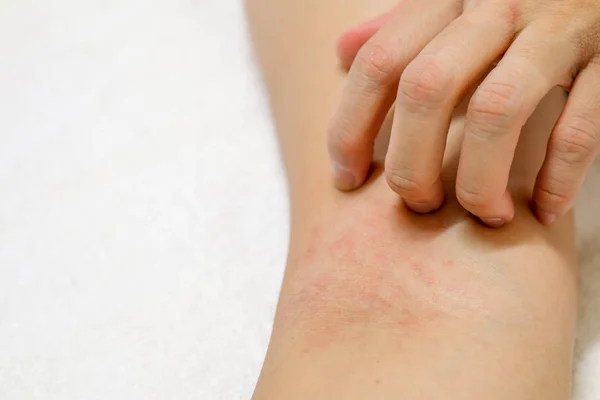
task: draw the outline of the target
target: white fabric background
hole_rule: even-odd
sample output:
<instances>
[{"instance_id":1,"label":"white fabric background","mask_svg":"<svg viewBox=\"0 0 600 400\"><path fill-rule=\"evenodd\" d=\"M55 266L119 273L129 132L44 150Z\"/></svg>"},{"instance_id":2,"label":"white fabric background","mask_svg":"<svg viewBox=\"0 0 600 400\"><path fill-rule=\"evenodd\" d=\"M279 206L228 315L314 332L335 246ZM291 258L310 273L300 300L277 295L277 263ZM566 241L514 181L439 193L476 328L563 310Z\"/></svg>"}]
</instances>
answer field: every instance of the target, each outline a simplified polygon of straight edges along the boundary
<instances>
[{"instance_id":1,"label":"white fabric background","mask_svg":"<svg viewBox=\"0 0 600 400\"><path fill-rule=\"evenodd\" d=\"M235 0L0 0L0 398L8 400L51 399L249 399L268 340L287 247L287 206L285 186L268 111L246 37L242 6ZM595 259L597 224L587 215L580 240L584 266L582 317L576 380L578 400L600 400L600 276ZM588 185L582 208L590 212L597 202L595 186Z\"/></svg>"}]
</instances>

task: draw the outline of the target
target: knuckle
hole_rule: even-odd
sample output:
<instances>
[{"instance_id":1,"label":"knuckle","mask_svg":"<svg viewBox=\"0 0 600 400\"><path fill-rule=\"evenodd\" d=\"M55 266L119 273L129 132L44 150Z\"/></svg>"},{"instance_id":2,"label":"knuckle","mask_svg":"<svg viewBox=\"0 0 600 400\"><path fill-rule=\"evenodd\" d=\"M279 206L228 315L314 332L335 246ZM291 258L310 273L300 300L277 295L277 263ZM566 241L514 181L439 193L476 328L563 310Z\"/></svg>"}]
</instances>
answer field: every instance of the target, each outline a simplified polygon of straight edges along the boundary
<instances>
[{"instance_id":1,"label":"knuckle","mask_svg":"<svg viewBox=\"0 0 600 400\"><path fill-rule=\"evenodd\" d=\"M550 149L560 161L571 164L578 164L587 162L595 156L598 150L599 140L597 126L589 118L581 117L573 117L564 123L560 123L556 126L554 134L551 136Z\"/></svg>"},{"instance_id":2,"label":"knuckle","mask_svg":"<svg viewBox=\"0 0 600 400\"><path fill-rule=\"evenodd\" d=\"M481 190L473 188L469 185L466 185L459 180L458 180L456 184L456 195L457 199L461 205L468 209L474 209L484 207L491 203L493 197L489 194Z\"/></svg>"},{"instance_id":3,"label":"knuckle","mask_svg":"<svg viewBox=\"0 0 600 400\"><path fill-rule=\"evenodd\" d=\"M358 75L371 84L380 85L389 85L394 78L396 69L394 59L392 52L383 45L376 43L365 45L358 53L354 64Z\"/></svg>"},{"instance_id":4,"label":"knuckle","mask_svg":"<svg viewBox=\"0 0 600 400\"><path fill-rule=\"evenodd\" d=\"M571 203L571 196L560 190L559 190L551 185L546 185L537 188L536 193L536 203L543 206L544 209L548 210L550 209L563 208L567 206Z\"/></svg>"},{"instance_id":5,"label":"knuckle","mask_svg":"<svg viewBox=\"0 0 600 400\"><path fill-rule=\"evenodd\" d=\"M386 177L388 184L396 193L407 196L410 198L418 198L424 191L427 185L420 179L415 176L415 174L406 169L401 169L396 167L390 168L386 167Z\"/></svg>"},{"instance_id":6,"label":"knuckle","mask_svg":"<svg viewBox=\"0 0 600 400\"><path fill-rule=\"evenodd\" d=\"M453 78L449 70L433 57L419 57L410 64L405 70L400 80L399 89L399 94L404 101L424 107L433 107L438 106L448 100L452 94Z\"/></svg>"},{"instance_id":7,"label":"knuckle","mask_svg":"<svg viewBox=\"0 0 600 400\"><path fill-rule=\"evenodd\" d=\"M467 118L470 122L482 128L484 132L497 132L509 127L512 119L518 114L520 106L516 88L511 85L499 83L488 83L481 86L475 93L471 100L467 113Z\"/></svg>"},{"instance_id":8,"label":"knuckle","mask_svg":"<svg viewBox=\"0 0 600 400\"><path fill-rule=\"evenodd\" d=\"M336 124L331 126L329 130L327 143L330 152L338 154L355 154L360 152L362 144L361 138L350 129L348 125L342 121L338 121Z\"/></svg>"}]
</instances>

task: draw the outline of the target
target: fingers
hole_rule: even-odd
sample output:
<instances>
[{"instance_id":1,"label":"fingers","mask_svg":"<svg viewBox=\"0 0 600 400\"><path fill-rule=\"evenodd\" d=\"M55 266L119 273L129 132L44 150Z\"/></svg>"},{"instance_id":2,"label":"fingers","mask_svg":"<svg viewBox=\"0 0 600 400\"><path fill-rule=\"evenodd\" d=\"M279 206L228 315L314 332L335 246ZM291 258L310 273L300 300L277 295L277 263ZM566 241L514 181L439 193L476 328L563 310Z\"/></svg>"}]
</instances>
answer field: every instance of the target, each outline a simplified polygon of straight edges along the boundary
<instances>
[{"instance_id":1,"label":"fingers","mask_svg":"<svg viewBox=\"0 0 600 400\"><path fill-rule=\"evenodd\" d=\"M336 44L336 51L341 64L346 69L350 69L351 66L360 48L383 26L394 18L398 13L401 8L399 4L396 7L385 13L371 20L361 24L343 33L338 40Z\"/></svg>"},{"instance_id":2,"label":"fingers","mask_svg":"<svg viewBox=\"0 0 600 400\"><path fill-rule=\"evenodd\" d=\"M361 185L366 178L372 158L374 140L389 109L393 103L398 82L405 67L431 39L458 15L460 11L455 0L435 0L435 8L430 1L408 0L401 5L401 13L378 32L361 48L355 61L352 66L340 104L332 120L328 134L328 144L336 187L342 190L352 190Z\"/></svg>"},{"instance_id":3,"label":"fingers","mask_svg":"<svg viewBox=\"0 0 600 400\"><path fill-rule=\"evenodd\" d=\"M390 187L404 199L407 206L414 211L424 213L437 209L443 202L443 189L440 177L447 133L454 108L464 94L476 80L488 70L489 66L509 45L513 35L511 27L504 19L496 18L497 10L490 8L481 8L463 15L454 21L428 45L404 71L399 86L389 151L386 160L386 175Z\"/></svg>"},{"instance_id":4,"label":"fingers","mask_svg":"<svg viewBox=\"0 0 600 400\"><path fill-rule=\"evenodd\" d=\"M566 106L551 135L547 150L546 158L538 176L534 192L534 206L538 217L542 223L549 224L566 214L572 206L587 173L600 147L600 63L591 63L578 76L572 89Z\"/></svg>"},{"instance_id":5,"label":"fingers","mask_svg":"<svg viewBox=\"0 0 600 400\"><path fill-rule=\"evenodd\" d=\"M475 93L470 102L465 127L465 135L457 175L456 192L458 200L465 208L490 226L498 227L511 220L514 215L514 206L506 190L511 165L521 129L540 101L551 88L568 80L570 69L575 62L576 55L572 48L563 41L544 33L545 29L529 27L520 34L496 68L490 73Z\"/></svg>"}]
</instances>

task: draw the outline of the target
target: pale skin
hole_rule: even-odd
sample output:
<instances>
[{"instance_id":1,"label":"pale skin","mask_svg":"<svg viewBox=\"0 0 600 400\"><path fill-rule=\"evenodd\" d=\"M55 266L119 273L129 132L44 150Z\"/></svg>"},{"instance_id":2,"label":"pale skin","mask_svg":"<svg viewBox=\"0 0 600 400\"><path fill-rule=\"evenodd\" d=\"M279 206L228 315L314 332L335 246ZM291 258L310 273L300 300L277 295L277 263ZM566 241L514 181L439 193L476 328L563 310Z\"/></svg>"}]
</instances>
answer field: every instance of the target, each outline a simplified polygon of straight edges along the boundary
<instances>
[{"instance_id":1,"label":"pale skin","mask_svg":"<svg viewBox=\"0 0 600 400\"><path fill-rule=\"evenodd\" d=\"M516 145L523 126L544 96L555 86L570 91L569 99L548 141L539 145L547 149L544 163L537 177L532 203L540 221L548 224L565 215L572 205L583 181L600 147L600 0L400 0L384 15L348 31L340 40L339 50L342 63L351 68L348 81L329 130L328 140L336 186L343 190L352 190L361 186L367 177L372 160L373 141L384 117L395 99L395 117L385 167L388 184L413 211L424 213L436 210L443 204L444 196L440 175L448 125L455 106L465 98L465 94L483 78L469 102L456 181L456 195L461 205L491 227L500 227L514 219L514 206L507 185Z\"/></svg>"},{"instance_id":2,"label":"pale skin","mask_svg":"<svg viewBox=\"0 0 600 400\"><path fill-rule=\"evenodd\" d=\"M268 352L253 400L278 399L349 399L564 400L570 397L573 345L576 321L577 281L573 226L570 212L550 227L542 225L532 213L529 202L544 155L544 146L564 105L565 96L558 90L546 97L525 126L508 185L515 206L514 221L499 231L485 228L460 206L453 192L459 150L462 145L467 102L453 114L442 170L446 204L432 215L415 215L388 185L380 164L372 170L365 185L351 193L339 192L332 186L326 142L327 126L347 78L337 65L334 47L339 34L348 27L395 5L391 0L302 0L247 0L251 32L269 92L290 186L292 227L288 263Z\"/></svg>"}]
</instances>

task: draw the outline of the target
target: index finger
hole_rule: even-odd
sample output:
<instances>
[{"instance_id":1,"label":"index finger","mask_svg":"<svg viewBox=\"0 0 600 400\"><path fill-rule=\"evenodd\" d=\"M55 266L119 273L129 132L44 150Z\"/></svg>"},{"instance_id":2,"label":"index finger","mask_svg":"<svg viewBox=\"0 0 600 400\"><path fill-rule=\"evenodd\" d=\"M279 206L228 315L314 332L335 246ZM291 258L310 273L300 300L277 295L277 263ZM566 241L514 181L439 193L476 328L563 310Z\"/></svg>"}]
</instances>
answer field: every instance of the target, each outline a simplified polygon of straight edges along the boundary
<instances>
[{"instance_id":1,"label":"index finger","mask_svg":"<svg viewBox=\"0 0 600 400\"><path fill-rule=\"evenodd\" d=\"M328 146L331 158L335 184L340 190L352 190L363 184L372 160L373 144L381 125L395 98L397 86L401 75L406 66L425 46L439 32L461 13L461 9L455 0L408 0L401 4L400 13L388 24L382 28L362 47L352 67L338 108L333 117L328 134Z\"/></svg>"}]
</instances>

